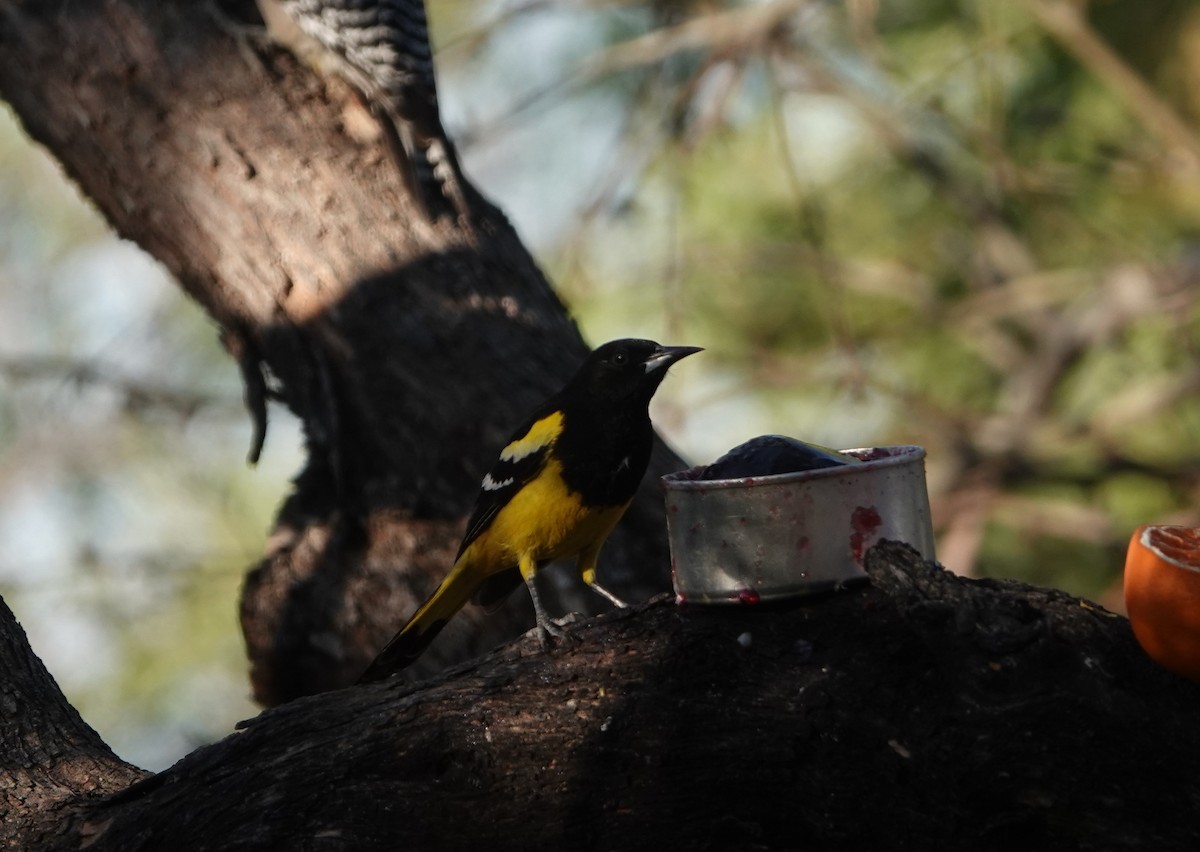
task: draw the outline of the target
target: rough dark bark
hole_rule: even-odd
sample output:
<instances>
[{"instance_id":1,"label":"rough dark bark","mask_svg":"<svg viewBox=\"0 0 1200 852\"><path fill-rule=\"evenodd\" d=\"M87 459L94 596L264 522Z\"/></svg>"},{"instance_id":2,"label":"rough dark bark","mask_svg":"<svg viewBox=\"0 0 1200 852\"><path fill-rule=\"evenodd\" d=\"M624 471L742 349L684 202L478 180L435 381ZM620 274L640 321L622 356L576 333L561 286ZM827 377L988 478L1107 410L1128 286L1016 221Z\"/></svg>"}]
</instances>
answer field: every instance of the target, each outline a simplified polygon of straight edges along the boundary
<instances>
[{"instance_id":1,"label":"rough dark bark","mask_svg":"<svg viewBox=\"0 0 1200 852\"><path fill-rule=\"evenodd\" d=\"M97 801L118 792L148 774L120 761L67 701L28 644L26 636L7 605L0 598L0 848L35 850L62 840L61 827L84 802Z\"/></svg>"},{"instance_id":2,"label":"rough dark bark","mask_svg":"<svg viewBox=\"0 0 1200 852\"><path fill-rule=\"evenodd\" d=\"M46 146L118 231L157 257L222 329L222 338L243 369L251 410L262 416L268 389L303 420L309 458L280 512L264 560L247 579L241 610L256 697L268 705L350 683L447 569L480 478L510 430L568 376L586 350L572 321L502 214L476 194L473 226L444 220L431 227L412 215L413 205L371 118L348 86L320 78L286 52L254 37L240 42L211 14L216 2L0 0L0 89L31 136ZM635 600L668 587L662 508L653 480L680 463L660 446L642 494L604 555L605 581ZM439 641L417 671L431 672L515 635L532 624L532 608L516 595L506 610L481 622L472 610ZM597 605L576 585L564 589L558 608L595 611ZM253 4L228 0L227 11L253 18Z\"/></svg>"},{"instance_id":3,"label":"rough dark bark","mask_svg":"<svg viewBox=\"0 0 1200 852\"><path fill-rule=\"evenodd\" d=\"M86 830L95 850L488 848L851 849L1195 849L1198 839L1200 732L1194 722L1200 687L1159 669L1142 655L1123 617L1051 589L956 578L901 544L883 543L867 555L873 585L769 606L677 607L667 599L575 626L573 641L543 654L530 636L420 687L393 682L314 696L264 713L239 732L107 801L73 801L46 850L75 848Z\"/></svg>"}]
</instances>

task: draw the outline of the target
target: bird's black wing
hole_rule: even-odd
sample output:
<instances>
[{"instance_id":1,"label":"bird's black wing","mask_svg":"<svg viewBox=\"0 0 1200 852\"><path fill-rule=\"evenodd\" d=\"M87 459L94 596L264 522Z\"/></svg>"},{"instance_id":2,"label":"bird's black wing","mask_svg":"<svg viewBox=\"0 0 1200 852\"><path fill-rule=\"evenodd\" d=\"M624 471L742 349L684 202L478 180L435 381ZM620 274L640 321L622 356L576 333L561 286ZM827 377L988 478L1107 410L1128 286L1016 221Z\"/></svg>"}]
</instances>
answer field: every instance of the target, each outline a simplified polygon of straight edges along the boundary
<instances>
[{"instance_id":1,"label":"bird's black wing","mask_svg":"<svg viewBox=\"0 0 1200 852\"><path fill-rule=\"evenodd\" d=\"M551 408L536 415L522 428L517 431L501 451L498 459L484 478L459 551L458 558L488 528L497 515L523 487L535 478L545 467L551 449L561 433L564 417L560 409Z\"/></svg>"}]
</instances>

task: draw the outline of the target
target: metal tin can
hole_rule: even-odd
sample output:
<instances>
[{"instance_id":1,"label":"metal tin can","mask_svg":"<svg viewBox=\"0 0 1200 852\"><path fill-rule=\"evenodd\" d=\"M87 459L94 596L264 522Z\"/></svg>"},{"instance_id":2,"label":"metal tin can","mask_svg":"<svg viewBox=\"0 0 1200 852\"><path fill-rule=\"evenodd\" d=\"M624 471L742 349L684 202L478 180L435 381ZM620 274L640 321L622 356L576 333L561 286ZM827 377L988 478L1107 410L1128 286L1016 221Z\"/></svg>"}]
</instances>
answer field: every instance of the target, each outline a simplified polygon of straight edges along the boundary
<instances>
[{"instance_id":1,"label":"metal tin can","mask_svg":"<svg viewBox=\"0 0 1200 852\"><path fill-rule=\"evenodd\" d=\"M674 588L679 602L718 603L750 603L827 591L864 576L862 558L871 545L883 538L907 542L928 559L934 558L934 545L924 467L925 450L918 446L892 446L841 450L862 463L768 476L705 480L703 465L662 477L665 494Z\"/></svg>"}]
</instances>

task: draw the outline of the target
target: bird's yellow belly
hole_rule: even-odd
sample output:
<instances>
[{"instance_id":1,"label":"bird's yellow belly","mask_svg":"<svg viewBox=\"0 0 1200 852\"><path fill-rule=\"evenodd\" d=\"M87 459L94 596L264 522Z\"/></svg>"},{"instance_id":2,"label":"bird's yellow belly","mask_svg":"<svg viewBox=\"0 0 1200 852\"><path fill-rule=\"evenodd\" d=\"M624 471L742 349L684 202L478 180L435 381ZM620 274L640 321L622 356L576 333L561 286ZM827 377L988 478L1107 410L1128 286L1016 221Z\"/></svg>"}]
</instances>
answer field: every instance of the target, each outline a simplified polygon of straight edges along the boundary
<instances>
[{"instance_id":1,"label":"bird's yellow belly","mask_svg":"<svg viewBox=\"0 0 1200 852\"><path fill-rule=\"evenodd\" d=\"M585 507L563 482L559 462L551 460L544 471L520 490L498 514L487 531L472 544L472 560L487 566L487 574L513 567L526 554L538 563L577 555L589 546L606 538L624 513L629 503L611 507Z\"/></svg>"}]
</instances>

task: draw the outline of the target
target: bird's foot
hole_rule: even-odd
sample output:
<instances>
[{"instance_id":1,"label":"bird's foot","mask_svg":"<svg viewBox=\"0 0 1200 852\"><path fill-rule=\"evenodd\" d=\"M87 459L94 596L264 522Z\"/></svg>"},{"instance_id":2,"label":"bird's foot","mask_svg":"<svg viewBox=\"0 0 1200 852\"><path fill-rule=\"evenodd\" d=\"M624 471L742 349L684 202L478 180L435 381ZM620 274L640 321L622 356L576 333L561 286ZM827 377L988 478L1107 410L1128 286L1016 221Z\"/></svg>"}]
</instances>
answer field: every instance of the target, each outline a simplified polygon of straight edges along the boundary
<instances>
[{"instance_id":1,"label":"bird's foot","mask_svg":"<svg viewBox=\"0 0 1200 852\"><path fill-rule=\"evenodd\" d=\"M220 29L229 35L239 39L255 40L268 38L266 24L243 20L227 9L221 0L205 0L204 5L210 16Z\"/></svg>"},{"instance_id":2,"label":"bird's foot","mask_svg":"<svg viewBox=\"0 0 1200 852\"><path fill-rule=\"evenodd\" d=\"M457 214L459 223L469 231L474 227L474 212L466 198L466 194L462 186L461 175L444 160L434 165L434 176L439 181L442 194L447 198Z\"/></svg>"},{"instance_id":3,"label":"bird's foot","mask_svg":"<svg viewBox=\"0 0 1200 852\"><path fill-rule=\"evenodd\" d=\"M575 637L568 627L586 620L582 614L575 612L571 612L559 619L548 619L539 620L536 630L539 641L543 650L547 650L555 641L575 641Z\"/></svg>"},{"instance_id":4,"label":"bird's foot","mask_svg":"<svg viewBox=\"0 0 1200 852\"><path fill-rule=\"evenodd\" d=\"M219 0L205 0L205 6L211 18L221 30L236 41L239 51L248 64L261 67L262 63L256 48L272 44L272 39L265 23L258 23L241 20L225 8Z\"/></svg>"}]
</instances>

